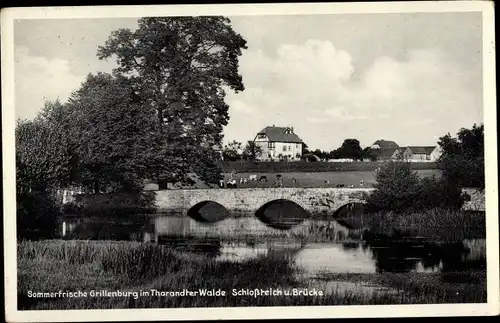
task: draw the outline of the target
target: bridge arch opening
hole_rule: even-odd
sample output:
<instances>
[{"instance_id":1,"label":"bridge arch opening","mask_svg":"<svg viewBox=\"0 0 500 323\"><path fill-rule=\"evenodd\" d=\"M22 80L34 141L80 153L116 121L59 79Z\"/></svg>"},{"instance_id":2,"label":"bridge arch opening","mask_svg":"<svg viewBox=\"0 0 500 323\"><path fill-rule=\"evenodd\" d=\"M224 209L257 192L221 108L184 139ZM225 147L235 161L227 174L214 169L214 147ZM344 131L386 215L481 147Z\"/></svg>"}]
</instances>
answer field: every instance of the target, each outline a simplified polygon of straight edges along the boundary
<instances>
[{"instance_id":1,"label":"bridge arch opening","mask_svg":"<svg viewBox=\"0 0 500 323\"><path fill-rule=\"evenodd\" d=\"M309 216L309 212L295 202L285 199L278 199L266 203L257 210L255 214L258 219L267 225L274 228L284 230L289 229L301 223L306 218Z\"/></svg>"},{"instance_id":2,"label":"bridge arch opening","mask_svg":"<svg viewBox=\"0 0 500 323\"><path fill-rule=\"evenodd\" d=\"M198 203L192 207L187 211L188 216L199 222L204 223L213 223L218 222L227 218L230 214L229 210L228 210L222 205L216 202L212 201L203 201Z\"/></svg>"},{"instance_id":3,"label":"bridge arch opening","mask_svg":"<svg viewBox=\"0 0 500 323\"><path fill-rule=\"evenodd\" d=\"M366 203L358 202L351 202L342 206L335 211L332 216L335 221L342 225L351 229L363 229L366 224L365 216L368 212Z\"/></svg>"}]
</instances>

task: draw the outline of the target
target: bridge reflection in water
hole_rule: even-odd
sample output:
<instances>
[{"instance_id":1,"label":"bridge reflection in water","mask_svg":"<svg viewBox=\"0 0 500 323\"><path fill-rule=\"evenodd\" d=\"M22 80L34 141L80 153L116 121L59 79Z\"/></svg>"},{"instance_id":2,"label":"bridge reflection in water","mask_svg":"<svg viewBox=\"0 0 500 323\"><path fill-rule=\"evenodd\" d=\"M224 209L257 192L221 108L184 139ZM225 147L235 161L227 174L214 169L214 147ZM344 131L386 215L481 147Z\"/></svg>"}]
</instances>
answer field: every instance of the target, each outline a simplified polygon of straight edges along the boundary
<instances>
[{"instance_id":1,"label":"bridge reflection in water","mask_svg":"<svg viewBox=\"0 0 500 323\"><path fill-rule=\"evenodd\" d=\"M363 211L361 206L354 205L339 209L334 216L336 220L311 221L303 217L304 211L292 202L280 201L274 204L265 205L253 217L245 216L240 217L230 216L225 208L215 203L205 203L194 209L186 216L147 215L116 219L109 219L84 217L64 218L61 224L61 235L63 239L122 240L129 240L167 244L177 249L192 252L201 252L221 260L239 261L255 257L273 257L292 260L308 273L313 275L323 271L335 273L418 272L428 272L451 271L464 268L484 270L486 262L485 240L469 240L452 243L438 243L416 239L401 241L368 241L354 240L350 238L352 229L362 224L355 214ZM323 234L332 238L330 242L312 243L314 237Z\"/></svg>"}]
</instances>

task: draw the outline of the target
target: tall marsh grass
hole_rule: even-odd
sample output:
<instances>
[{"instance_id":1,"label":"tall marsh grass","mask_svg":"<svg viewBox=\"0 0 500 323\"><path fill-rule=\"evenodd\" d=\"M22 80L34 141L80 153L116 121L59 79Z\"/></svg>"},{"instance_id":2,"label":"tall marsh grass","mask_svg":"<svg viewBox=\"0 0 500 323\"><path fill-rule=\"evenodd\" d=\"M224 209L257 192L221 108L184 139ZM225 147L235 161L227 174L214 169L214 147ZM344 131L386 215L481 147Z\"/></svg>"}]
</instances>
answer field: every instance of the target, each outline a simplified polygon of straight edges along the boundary
<instances>
[{"instance_id":1,"label":"tall marsh grass","mask_svg":"<svg viewBox=\"0 0 500 323\"><path fill-rule=\"evenodd\" d=\"M466 239L485 239L485 212L477 211L451 210L435 208L418 212L405 212L401 213L391 212L382 212L365 215L365 220L366 226L370 231L376 235L389 236L401 235L418 236L425 237L429 239L443 241L460 241Z\"/></svg>"},{"instance_id":2,"label":"tall marsh grass","mask_svg":"<svg viewBox=\"0 0 500 323\"><path fill-rule=\"evenodd\" d=\"M109 290L134 291L155 289L166 291L196 290L204 288L225 290L228 294L234 289L250 289L263 288L286 289L308 287L309 283L301 275L301 271L288 259L269 257L261 257L236 263L231 261L217 261L209 256L175 251L167 246L129 242L95 241L23 241L18 243L18 304L20 310L33 309L163 308L170 307L198 307L265 306L288 306L354 304L390 304L409 303L448 302L450 298L440 298L441 293L439 283L433 289L415 290L399 295L389 295L382 293L373 293L336 291L321 297L288 296L238 297L231 296L225 297L140 297L136 299L129 297L39 298L28 298L28 291L35 292ZM463 295L452 297L455 302L468 301L468 297ZM404 288L409 286L404 284L398 287ZM321 285L315 288L322 289Z\"/></svg>"}]
</instances>

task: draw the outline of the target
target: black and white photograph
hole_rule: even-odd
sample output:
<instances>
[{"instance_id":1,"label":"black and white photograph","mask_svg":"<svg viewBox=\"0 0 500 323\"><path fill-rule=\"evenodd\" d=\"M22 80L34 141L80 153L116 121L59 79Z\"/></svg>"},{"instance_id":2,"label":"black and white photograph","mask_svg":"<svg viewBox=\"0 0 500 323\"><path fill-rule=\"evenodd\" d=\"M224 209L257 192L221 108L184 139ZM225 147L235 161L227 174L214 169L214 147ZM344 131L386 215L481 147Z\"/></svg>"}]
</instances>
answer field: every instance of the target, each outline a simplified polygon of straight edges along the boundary
<instances>
[{"instance_id":1,"label":"black and white photograph","mask_svg":"<svg viewBox=\"0 0 500 323\"><path fill-rule=\"evenodd\" d=\"M2 123L6 320L10 322L133 320L381 317L498 315L500 311L495 60L493 2L484 1L414 2L126 6L2 8Z\"/></svg>"}]
</instances>

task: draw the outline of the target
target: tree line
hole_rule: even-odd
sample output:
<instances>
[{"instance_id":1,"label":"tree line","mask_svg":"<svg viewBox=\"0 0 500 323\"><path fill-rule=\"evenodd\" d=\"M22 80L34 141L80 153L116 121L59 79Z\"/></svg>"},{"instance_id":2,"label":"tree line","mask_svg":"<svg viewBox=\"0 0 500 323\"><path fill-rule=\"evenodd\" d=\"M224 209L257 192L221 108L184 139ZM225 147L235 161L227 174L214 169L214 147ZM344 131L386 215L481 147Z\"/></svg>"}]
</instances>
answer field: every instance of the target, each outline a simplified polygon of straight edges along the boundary
<instances>
[{"instance_id":1,"label":"tree line","mask_svg":"<svg viewBox=\"0 0 500 323\"><path fill-rule=\"evenodd\" d=\"M310 150L305 142L302 147L302 155L314 154L321 159L338 159L347 158L355 160L361 160L367 158L372 160L376 160L375 151L369 148L361 149L360 142L356 139L345 139L342 146L337 149L330 152L323 151L319 149L314 150ZM227 143L222 150L222 155L225 161L234 161L242 159L251 160L255 160L262 151L261 147L250 140L243 147L243 143L234 140Z\"/></svg>"},{"instance_id":2,"label":"tree line","mask_svg":"<svg viewBox=\"0 0 500 323\"><path fill-rule=\"evenodd\" d=\"M216 183L223 177L217 163L218 155L212 147L222 142L222 129L229 122L228 106L224 101L227 91L239 92L244 90L243 80L238 70L238 59L247 47L245 39L234 31L228 18L217 16L205 17L167 17L139 19L137 30L121 29L113 31L105 43L97 47L97 57L102 60L114 59L117 66L111 74L103 73L89 74L64 104L58 101L47 102L40 113L32 120L18 120L16 126L17 231L19 238L40 238L54 234L54 222L59 210L54 194L58 188L79 187L94 193L121 192L140 192L145 179L157 182L162 189L170 183L190 184L193 174L206 183Z\"/></svg>"},{"instance_id":3,"label":"tree line","mask_svg":"<svg viewBox=\"0 0 500 323\"><path fill-rule=\"evenodd\" d=\"M246 40L232 29L229 18L221 17L166 17L139 19L137 30L119 29L111 33L108 40L96 50L99 59L115 59L118 66L111 74L103 73L89 74L79 88L73 92L67 103L48 102L34 120L18 120L16 127L16 150L18 170L18 184L26 189L43 191L51 188L72 185L88 188L95 192L128 191L141 189L142 181L148 179L155 181L163 188L169 183L191 183L191 173L207 183L216 183L221 177L220 170L216 164L217 154L213 147L221 142L223 128L229 121L228 106L224 100L227 91L239 92L245 90L238 68L238 58L246 48Z\"/></svg>"}]
</instances>

